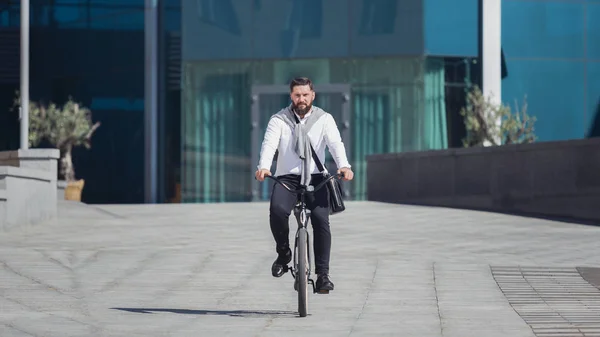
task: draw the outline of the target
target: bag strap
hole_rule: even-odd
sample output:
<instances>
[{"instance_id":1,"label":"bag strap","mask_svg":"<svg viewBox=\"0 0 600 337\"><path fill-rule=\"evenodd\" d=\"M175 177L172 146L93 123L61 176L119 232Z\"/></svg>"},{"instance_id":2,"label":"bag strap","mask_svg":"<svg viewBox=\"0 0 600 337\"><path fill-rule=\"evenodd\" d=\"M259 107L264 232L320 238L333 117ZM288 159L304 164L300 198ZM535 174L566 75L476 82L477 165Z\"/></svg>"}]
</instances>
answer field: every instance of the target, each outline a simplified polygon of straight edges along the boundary
<instances>
[{"instance_id":1,"label":"bag strap","mask_svg":"<svg viewBox=\"0 0 600 337\"><path fill-rule=\"evenodd\" d=\"M319 171L323 173L325 170L324 166L323 165L317 155L312 145L312 143L310 143L310 140L308 140L310 144L312 157L316 164ZM296 123L300 123L299 119L298 118L294 112L293 115L293 116L296 122Z\"/></svg>"},{"instance_id":2,"label":"bag strap","mask_svg":"<svg viewBox=\"0 0 600 337\"><path fill-rule=\"evenodd\" d=\"M321 170L322 174L325 170L324 167L321 162L317 155L316 154L314 149L312 146L312 144L310 144L311 148L312 157L316 164L320 172Z\"/></svg>"}]
</instances>

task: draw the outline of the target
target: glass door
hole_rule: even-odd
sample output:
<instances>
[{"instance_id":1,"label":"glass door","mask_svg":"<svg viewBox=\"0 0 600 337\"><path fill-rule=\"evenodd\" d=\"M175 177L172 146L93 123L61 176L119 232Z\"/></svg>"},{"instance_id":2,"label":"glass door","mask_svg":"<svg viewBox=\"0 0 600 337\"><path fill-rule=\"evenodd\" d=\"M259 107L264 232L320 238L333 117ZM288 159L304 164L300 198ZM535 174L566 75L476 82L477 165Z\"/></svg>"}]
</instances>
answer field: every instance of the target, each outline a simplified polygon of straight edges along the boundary
<instances>
[{"instance_id":1,"label":"glass door","mask_svg":"<svg viewBox=\"0 0 600 337\"><path fill-rule=\"evenodd\" d=\"M260 150L266 128L270 117L284 107L290 104L289 89L288 85L257 85L252 87L252 164L254 170L259 160ZM342 84L329 84L325 85L315 86L316 96L314 104L332 115L340 131L350 161L351 150L350 127L350 86ZM252 189L253 201L264 201L269 200L274 182L268 180L263 183L253 180ZM330 153L326 149L326 159L324 164L328 171L333 173L337 172L337 167ZM342 182L343 189L347 199L351 198L352 187L350 182ZM274 173L276 165L275 160L270 170Z\"/></svg>"}]
</instances>

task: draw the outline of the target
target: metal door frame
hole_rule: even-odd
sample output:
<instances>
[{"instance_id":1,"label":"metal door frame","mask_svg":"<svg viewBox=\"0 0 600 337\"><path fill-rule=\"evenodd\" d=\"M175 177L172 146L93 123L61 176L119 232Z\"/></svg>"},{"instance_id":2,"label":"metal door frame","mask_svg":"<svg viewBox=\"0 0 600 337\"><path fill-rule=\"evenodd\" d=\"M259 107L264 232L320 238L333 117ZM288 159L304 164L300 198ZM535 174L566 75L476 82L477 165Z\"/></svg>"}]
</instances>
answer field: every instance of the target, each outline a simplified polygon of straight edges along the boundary
<instances>
[{"instance_id":1,"label":"metal door frame","mask_svg":"<svg viewBox=\"0 0 600 337\"><path fill-rule=\"evenodd\" d=\"M279 85L253 85L251 92L251 100L252 104L251 115L251 126L252 130L251 134L252 146L251 152L252 168L251 172L255 171L259 161L260 153L260 147L256 148L255 144L260 142L258 131L260 120L260 95L271 94L289 94L289 86L283 84ZM313 86L317 97L320 93L327 94L333 94L337 93L342 94L342 103L341 110L342 120L336 122L340 131L345 147L347 155L351 154L350 109L350 101L351 85L347 84L322 84ZM259 182L252 178L252 198L253 202L257 198ZM348 195L347 185L344 183L345 194ZM272 114L278 113L273 111Z\"/></svg>"}]
</instances>

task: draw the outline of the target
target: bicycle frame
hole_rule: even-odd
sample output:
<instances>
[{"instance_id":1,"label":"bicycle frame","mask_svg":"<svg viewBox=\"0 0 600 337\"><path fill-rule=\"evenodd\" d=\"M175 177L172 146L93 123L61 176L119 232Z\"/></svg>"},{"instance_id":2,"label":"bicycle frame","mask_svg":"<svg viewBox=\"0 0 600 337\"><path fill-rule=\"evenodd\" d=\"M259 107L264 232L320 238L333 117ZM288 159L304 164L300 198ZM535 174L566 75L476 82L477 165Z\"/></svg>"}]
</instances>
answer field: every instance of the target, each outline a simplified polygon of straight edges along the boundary
<instances>
[{"instance_id":1,"label":"bicycle frame","mask_svg":"<svg viewBox=\"0 0 600 337\"><path fill-rule=\"evenodd\" d=\"M297 252L298 238L300 230L306 230L307 242L309 243L307 249L307 253L308 259L307 263L308 267L308 276L309 282L313 287L313 293L315 289L314 282L310 278L311 273L312 269L311 260L310 239L310 235L308 231L308 224L311 214L311 210L307 206L305 200L305 193L299 193L299 200L297 201L293 211L297 222L297 229L295 235L295 247L293 255L293 266L297 266L298 263L297 258ZM296 271L292 268L291 273L295 280L295 273Z\"/></svg>"},{"instance_id":2,"label":"bicycle frame","mask_svg":"<svg viewBox=\"0 0 600 337\"><path fill-rule=\"evenodd\" d=\"M295 245L293 255L293 267L289 269L291 271L291 275L295 280L297 270L295 270L298 263L297 256L298 233L302 230L306 230L307 241L308 245L307 250L308 262L307 260L308 274L308 282L312 285L313 293L316 293L316 288L314 282L310 277L312 268L311 263L310 236L308 232L308 223L311 215L311 211L307 206L306 201L305 203L306 194L314 193L322 188L330 180L336 178L341 179L342 175L331 175L316 186L301 187L301 189L293 190L277 178L272 176L266 176L269 178L280 184L291 193L298 194L298 199L293 210L298 226L295 235Z\"/></svg>"}]
</instances>

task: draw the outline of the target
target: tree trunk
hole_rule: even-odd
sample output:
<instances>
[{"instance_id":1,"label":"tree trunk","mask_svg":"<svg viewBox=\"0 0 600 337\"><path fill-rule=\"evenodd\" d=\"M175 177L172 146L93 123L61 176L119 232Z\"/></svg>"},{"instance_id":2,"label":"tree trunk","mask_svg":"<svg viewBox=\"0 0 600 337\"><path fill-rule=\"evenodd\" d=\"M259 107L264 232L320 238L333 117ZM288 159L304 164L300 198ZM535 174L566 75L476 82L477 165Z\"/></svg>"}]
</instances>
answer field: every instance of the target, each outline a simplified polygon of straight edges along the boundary
<instances>
[{"instance_id":1,"label":"tree trunk","mask_svg":"<svg viewBox=\"0 0 600 337\"><path fill-rule=\"evenodd\" d=\"M75 181L75 174L73 165L72 160L72 145L66 145L62 150L63 155L61 159L61 173L67 182Z\"/></svg>"}]
</instances>

